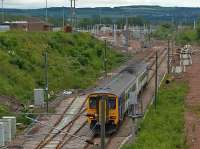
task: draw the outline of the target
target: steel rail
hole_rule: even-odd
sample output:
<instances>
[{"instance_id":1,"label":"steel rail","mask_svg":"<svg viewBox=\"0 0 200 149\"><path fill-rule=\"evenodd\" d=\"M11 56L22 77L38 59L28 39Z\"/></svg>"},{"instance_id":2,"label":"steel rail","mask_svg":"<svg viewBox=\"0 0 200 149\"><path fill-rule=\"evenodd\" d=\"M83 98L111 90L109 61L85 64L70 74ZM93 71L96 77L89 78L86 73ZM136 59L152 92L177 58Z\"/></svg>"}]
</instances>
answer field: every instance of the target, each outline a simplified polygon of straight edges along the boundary
<instances>
[{"instance_id":1,"label":"steel rail","mask_svg":"<svg viewBox=\"0 0 200 149\"><path fill-rule=\"evenodd\" d=\"M49 135L45 136L45 138L39 143L35 149L41 149L42 148L45 143L46 145L46 140L48 140L48 138L49 138L51 134L50 134L60 122L64 117L66 112L68 111L71 106L74 102L76 98L77 97L73 98L69 105L67 107L64 111L60 118L59 118L52 128L49 132Z\"/></svg>"},{"instance_id":2,"label":"steel rail","mask_svg":"<svg viewBox=\"0 0 200 149\"><path fill-rule=\"evenodd\" d=\"M53 135L48 138L47 136L47 139L41 144L40 148L37 149L41 149L43 148L55 138L63 132L63 131L67 133L64 134L64 136L67 136L68 134L68 132L74 123L80 116L81 115L85 112L86 109L83 109L83 108L86 103L86 99L81 106L78 112L74 118L72 119L74 120L72 120L59 131ZM64 116L60 119L60 120L56 126L59 125L59 124L62 120ZM67 112L67 111L69 108L65 111ZM65 131L63 130L68 129ZM71 106L73 104L72 102ZM53 128L52 131L54 130ZM72 135L71 137L73 137Z\"/></svg>"}]
</instances>

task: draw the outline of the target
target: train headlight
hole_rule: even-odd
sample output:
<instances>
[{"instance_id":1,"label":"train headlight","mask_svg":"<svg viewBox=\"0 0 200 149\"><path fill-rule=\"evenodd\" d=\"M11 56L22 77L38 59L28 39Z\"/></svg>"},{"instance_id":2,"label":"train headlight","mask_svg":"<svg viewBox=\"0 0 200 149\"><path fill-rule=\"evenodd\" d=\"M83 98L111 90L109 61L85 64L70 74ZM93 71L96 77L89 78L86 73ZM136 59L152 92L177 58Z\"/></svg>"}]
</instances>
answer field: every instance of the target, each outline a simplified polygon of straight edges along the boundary
<instances>
[{"instance_id":1,"label":"train headlight","mask_svg":"<svg viewBox=\"0 0 200 149\"><path fill-rule=\"evenodd\" d=\"M116 116L110 116L110 119L116 119Z\"/></svg>"}]
</instances>

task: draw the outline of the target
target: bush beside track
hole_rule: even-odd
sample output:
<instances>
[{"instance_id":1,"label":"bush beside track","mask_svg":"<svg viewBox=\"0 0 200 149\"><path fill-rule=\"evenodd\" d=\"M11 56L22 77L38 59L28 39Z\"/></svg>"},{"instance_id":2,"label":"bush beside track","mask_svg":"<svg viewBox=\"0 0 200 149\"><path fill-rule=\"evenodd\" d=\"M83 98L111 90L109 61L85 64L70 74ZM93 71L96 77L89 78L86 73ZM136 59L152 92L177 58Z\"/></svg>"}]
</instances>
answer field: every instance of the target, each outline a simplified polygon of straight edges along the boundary
<instances>
[{"instance_id":1,"label":"bush beside track","mask_svg":"<svg viewBox=\"0 0 200 149\"><path fill-rule=\"evenodd\" d=\"M161 149L181 149L185 148L184 122L184 99L186 95L188 88L187 84L184 82L179 82L175 81L170 84L166 84L162 86L159 92L159 98L157 106L157 110L156 113L153 105L152 105L146 117L142 123L141 121L140 130L138 136L134 142L133 144L127 145L123 148L126 149Z\"/></svg>"}]
</instances>

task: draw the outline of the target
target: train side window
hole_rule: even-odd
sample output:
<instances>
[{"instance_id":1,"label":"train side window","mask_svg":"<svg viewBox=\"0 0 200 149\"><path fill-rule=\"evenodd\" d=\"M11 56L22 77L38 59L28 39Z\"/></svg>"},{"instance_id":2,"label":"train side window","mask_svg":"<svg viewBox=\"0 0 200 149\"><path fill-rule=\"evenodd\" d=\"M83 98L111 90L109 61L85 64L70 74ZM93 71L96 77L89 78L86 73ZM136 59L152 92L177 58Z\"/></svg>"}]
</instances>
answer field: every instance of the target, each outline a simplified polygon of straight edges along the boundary
<instances>
[{"instance_id":1,"label":"train side window","mask_svg":"<svg viewBox=\"0 0 200 149\"><path fill-rule=\"evenodd\" d=\"M109 109L115 109L116 107L116 101L115 97L109 97L108 100L108 105Z\"/></svg>"},{"instance_id":2,"label":"train side window","mask_svg":"<svg viewBox=\"0 0 200 149\"><path fill-rule=\"evenodd\" d=\"M140 80L139 78L140 82L142 82L146 76L146 73L144 73L140 78Z\"/></svg>"},{"instance_id":3,"label":"train side window","mask_svg":"<svg viewBox=\"0 0 200 149\"><path fill-rule=\"evenodd\" d=\"M126 100L128 100L130 96L128 91L126 94Z\"/></svg>"},{"instance_id":4,"label":"train side window","mask_svg":"<svg viewBox=\"0 0 200 149\"><path fill-rule=\"evenodd\" d=\"M136 84L135 83L132 87L132 92L135 92L136 88Z\"/></svg>"},{"instance_id":5,"label":"train side window","mask_svg":"<svg viewBox=\"0 0 200 149\"><path fill-rule=\"evenodd\" d=\"M89 103L89 107L92 109L95 109L97 105L97 97L90 97Z\"/></svg>"}]
</instances>

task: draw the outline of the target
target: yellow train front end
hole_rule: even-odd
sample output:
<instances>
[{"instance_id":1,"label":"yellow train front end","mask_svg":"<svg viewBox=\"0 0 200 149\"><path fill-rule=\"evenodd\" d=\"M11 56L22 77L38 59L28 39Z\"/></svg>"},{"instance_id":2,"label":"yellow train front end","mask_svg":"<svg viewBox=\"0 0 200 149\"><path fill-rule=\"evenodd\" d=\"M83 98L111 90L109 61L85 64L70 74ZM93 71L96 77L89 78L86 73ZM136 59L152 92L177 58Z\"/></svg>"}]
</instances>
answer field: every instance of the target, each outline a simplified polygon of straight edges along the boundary
<instances>
[{"instance_id":1,"label":"yellow train front end","mask_svg":"<svg viewBox=\"0 0 200 149\"><path fill-rule=\"evenodd\" d=\"M95 94L90 94L87 98L87 111L88 123L90 124L90 128L96 132L97 134L100 130L100 124L102 111L101 110L102 108L100 102L102 100L106 101L105 102L105 123L106 131L107 133L111 133L115 131L118 127L119 123L118 102L118 97L115 95L107 93L93 93Z\"/></svg>"}]
</instances>

